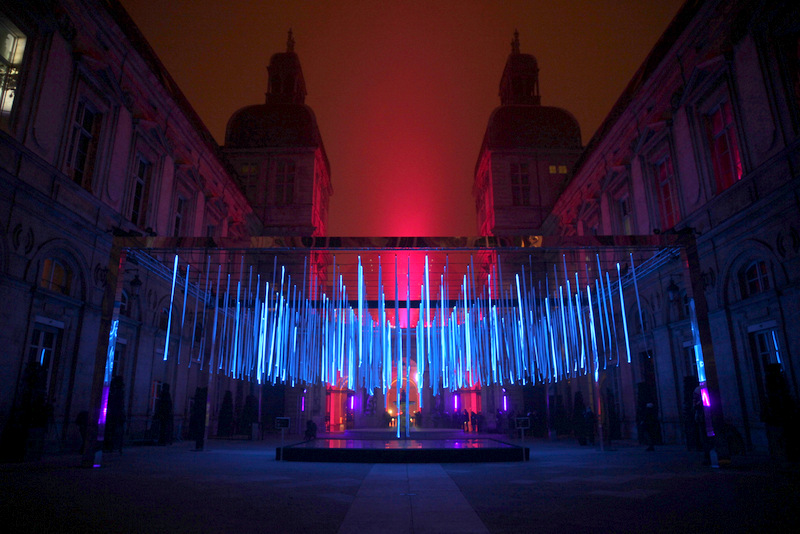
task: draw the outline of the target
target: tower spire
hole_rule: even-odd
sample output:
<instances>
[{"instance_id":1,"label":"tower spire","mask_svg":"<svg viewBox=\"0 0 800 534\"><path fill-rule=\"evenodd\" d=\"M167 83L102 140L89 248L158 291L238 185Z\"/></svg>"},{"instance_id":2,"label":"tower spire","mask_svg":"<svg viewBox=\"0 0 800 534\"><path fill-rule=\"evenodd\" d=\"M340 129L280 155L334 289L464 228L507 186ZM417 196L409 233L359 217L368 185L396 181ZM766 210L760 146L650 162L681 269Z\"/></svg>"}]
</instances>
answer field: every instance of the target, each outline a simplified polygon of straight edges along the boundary
<instances>
[{"instance_id":1,"label":"tower spire","mask_svg":"<svg viewBox=\"0 0 800 534\"><path fill-rule=\"evenodd\" d=\"M286 51L290 53L294 52L294 48L295 42L293 38L293 33L291 27L288 31L287 45L287 49Z\"/></svg>"},{"instance_id":2,"label":"tower spire","mask_svg":"<svg viewBox=\"0 0 800 534\"><path fill-rule=\"evenodd\" d=\"M512 54L519 54L520 52L519 33L517 29L515 29L514 34L514 38L511 43L512 50Z\"/></svg>"},{"instance_id":3,"label":"tower spire","mask_svg":"<svg viewBox=\"0 0 800 534\"><path fill-rule=\"evenodd\" d=\"M501 80L500 87L501 105L540 105L538 77L538 63L533 55L520 53L519 31L515 28L513 40L511 42L511 52L508 57Z\"/></svg>"}]
</instances>

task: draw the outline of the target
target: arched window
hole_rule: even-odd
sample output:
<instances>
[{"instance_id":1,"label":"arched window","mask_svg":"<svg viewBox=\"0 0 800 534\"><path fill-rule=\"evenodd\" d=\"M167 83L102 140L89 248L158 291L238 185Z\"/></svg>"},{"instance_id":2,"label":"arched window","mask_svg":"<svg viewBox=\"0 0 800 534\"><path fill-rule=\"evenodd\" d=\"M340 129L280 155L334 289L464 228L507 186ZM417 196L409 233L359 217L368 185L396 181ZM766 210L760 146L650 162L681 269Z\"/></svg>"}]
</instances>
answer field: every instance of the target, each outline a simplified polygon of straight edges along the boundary
<instances>
[{"instance_id":1,"label":"arched window","mask_svg":"<svg viewBox=\"0 0 800 534\"><path fill-rule=\"evenodd\" d=\"M41 277L39 282L39 286L45 289L57 292L66 295L70 294L72 283L72 273L68 266L58 259L54 258L46 258L42 265Z\"/></svg>"},{"instance_id":2,"label":"arched window","mask_svg":"<svg viewBox=\"0 0 800 534\"><path fill-rule=\"evenodd\" d=\"M743 171L730 102L725 100L705 116L705 127L708 140L716 187L716 193L720 193L733 185L742 178Z\"/></svg>"},{"instance_id":3,"label":"arched window","mask_svg":"<svg viewBox=\"0 0 800 534\"><path fill-rule=\"evenodd\" d=\"M130 311L129 302L129 297L127 292L123 290L120 299L120 308L119 312L120 316L129 316Z\"/></svg>"},{"instance_id":4,"label":"arched window","mask_svg":"<svg viewBox=\"0 0 800 534\"><path fill-rule=\"evenodd\" d=\"M651 317L648 315L648 311L645 309L641 309L641 320L639 319L639 313L637 308L633 308L632 312L635 319L639 334L640 333L645 333L649 331L653 326Z\"/></svg>"},{"instance_id":5,"label":"arched window","mask_svg":"<svg viewBox=\"0 0 800 534\"><path fill-rule=\"evenodd\" d=\"M740 291L743 298L747 298L763 292L769 290L771 286L767 265L765 261L759 260L750 263L740 271L739 278Z\"/></svg>"},{"instance_id":6,"label":"arched window","mask_svg":"<svg viewBox=\"0 0 800 534\"><path fill-rule=\"evenodd\" d=\"M166 330L168 326L169 322L169 312L168 308L162 308L159 318L158 328L161 330Z\"/></svg>"}]
</instances>

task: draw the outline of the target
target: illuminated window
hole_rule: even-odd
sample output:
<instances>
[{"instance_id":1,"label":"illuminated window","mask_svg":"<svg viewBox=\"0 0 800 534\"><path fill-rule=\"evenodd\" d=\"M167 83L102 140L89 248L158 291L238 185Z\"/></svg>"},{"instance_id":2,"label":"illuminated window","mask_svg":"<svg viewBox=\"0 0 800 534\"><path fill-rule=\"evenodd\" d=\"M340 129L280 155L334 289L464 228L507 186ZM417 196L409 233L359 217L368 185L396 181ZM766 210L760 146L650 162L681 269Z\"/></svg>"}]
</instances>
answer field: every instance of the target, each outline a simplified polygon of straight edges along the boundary
<instances>
[{"instance_id":1,"label":"illuminated window","mask_svg":"<svg viewBox=\"0 0 800 534\"><path fill-rule=\"evenodd\" d=\"M561 164L552 164L554 165L549 165L548 169L550 174L560 174L562 175L567 174L568 170L568 166Z\"/></svg>"},{"instance_id":2,"label":"illuminated window","mask_svg":"<svg viewBox=\"0 0 800 534\"><path fill-rule=\"evenodd\" d=\"M296 170L294 161L290 160L279 160L277 163L275 185L275 203L279 205L287 205L293 203L294 183Z\"/></svg>"},{"instance_id":3,"label":"illuminated window","mask_svg":"<svg viewBox=\"0 0 800 534\"><path fill-rule=\"evenodd\" d=\"M661 229L668 229L673 227L680 221L680 216L675 189L675 177L671 160L670 155L666 155L659 160L654 165L655 186L659 211Z\"/></svg>"},{"instance_id":4,"label":"illuminated window","mask_svg":"<svg viewBox=\"0 0 800 534\"><path fill-rule=\"evenodd\" d=\"M561 174L567 174L567 166L565 165L559 165L558 168L558 173Z\"/></svg>"},{"instance_id":5,"label":"illuminated window","mask_svg":"<svg viewBox=\"0 0 800 534\"><path fill-rule=\"evenodd\" d=\"M21 65L26 42L26 36L0 12L0 127L6 127L9 123L10 116L14 106L18 85Z\"/></svg>"},{"instance_id":6,"label":"illuminated window","mask_svg":"<svg viewBox=\"0 0 800 534\"><path fill-rule=\"evenodd\" d=\"M141 227L145 226L148 206L148 200L152 171L152 164L139 154L136 159L133 170L132 183L132 198L130 214L130 220L135 224Z\"/></svg>"},{"instance_id":7,"label":"illuminated window","mask_svg":"<svg viewBox=\"0 0 800 534\"><path fill-rule=\"evenodd\" d=\"M42 288L60 293L66 295L70 295L72 276L70 270L66 265L59 260L54 258L46 258L42 265L42 273L39 284Z\"/></svg>"},{"instance_id":8,"label":"illuminated window","mask_svg":"<svg viewBox=\"0 0 800 534\"><path fill-rule=\"evenodd\" d=\"M742 178L742 167L730 103L726 100L705 116L705 126L708 139L717 194L725 190Z\"/></svg>"},{"instance_id":9,"label":"illuminated window","mask_svg":"<svg viewBox=\"0 0 800 534\"><path fill-rule=\"evenodd\" d=\"M39 365L44 374L42 380L39 384L45 388L45 391L49 391L51 375L59 349L61 334L61 329L36 322L34 326L29 345L29 361Z\"/></svg>"},{"instance_id":10,"label":"illuminated window","mask_svg":"<svg viewBox=\"0 0 800 534\"><path fill-rule=\"evenodd\" d=\"M764 292L770 289L771 285L767 265L765 261L754 261L745 267L741 272L739 277L741 296L745 298Z\"/></svg>"},{"instance_id":11,"label":"illuminated window","mask_svg":"<svg viewBox=\"0 0 800 534\"><path fill-rule=\"evenodd\" d=\"M99 130L101 115L97 112L86 101L81 101L78 106L72 127L67 163L68 172L74 182L88 190L91 190L95 162L97 154Z\"/></svg>"},{"instance_id":12,"label":"illuminated window","mask_svg":"<svg viewBox=\"0 0 800 534\"><path fill-rule=\"evenodd\" d=\"M512 205L517 206L526 206L530 205L530 192L529 169L528 163L512 163L510 167L511 175Z\"/></svg>"}]
</instances>

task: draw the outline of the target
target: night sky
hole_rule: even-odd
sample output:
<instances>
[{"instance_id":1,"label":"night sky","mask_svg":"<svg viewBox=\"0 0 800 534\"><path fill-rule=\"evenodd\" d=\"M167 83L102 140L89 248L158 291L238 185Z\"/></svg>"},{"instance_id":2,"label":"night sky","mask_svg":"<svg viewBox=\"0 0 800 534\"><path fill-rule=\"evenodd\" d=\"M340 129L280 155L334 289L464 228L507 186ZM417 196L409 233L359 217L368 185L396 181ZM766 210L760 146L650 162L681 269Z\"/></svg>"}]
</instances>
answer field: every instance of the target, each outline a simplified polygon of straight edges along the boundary
<instances>
[{"instance_id":1,"label":"night sky","mask_svg":"<svg viewBox=\"0 0 800 534\"><path fill-rule=\"evenodd\" d=\"M346 236L477 235L472 191L474 168L490 113L499 103L498 86L515 28L520 32L521 51L539 59L541 104L562 107L574 114L581 126L584 144L589 140L682 3L678 0L412 1L288 1L122 0L123 4L220 145L224 143L226 120L239 108L264 101L270 55L286 50L287 30L292 27L308 90L306 101L316 115L331 166L334 195L331 200L328 234Z\"/></svg>"}]
</instances>

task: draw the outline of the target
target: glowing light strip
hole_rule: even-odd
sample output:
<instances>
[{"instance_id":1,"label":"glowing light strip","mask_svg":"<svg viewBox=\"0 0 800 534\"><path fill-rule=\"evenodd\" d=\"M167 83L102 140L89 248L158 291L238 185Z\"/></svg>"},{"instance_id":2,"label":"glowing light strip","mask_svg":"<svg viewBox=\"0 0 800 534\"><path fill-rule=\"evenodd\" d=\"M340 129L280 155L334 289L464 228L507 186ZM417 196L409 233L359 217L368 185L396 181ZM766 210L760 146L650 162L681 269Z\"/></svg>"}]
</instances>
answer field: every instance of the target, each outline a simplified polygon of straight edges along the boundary
<instances>
[{"instance_id":1,"label":"glowing light strip","mask_svg":"<svg viewBox=\"0 0 800 534\"><path fill-rule=\"evenodd\" d=\"M209 283L210 256L207 264L205 295L215 300L210 348L206 348L206 327L201 340L202 367L207 351L209 362L231 378L265 380L290 384L317 382L344 384L351 390L362 388L386 392L395 373L399 407L401 390L418 384L421 406L424 395L426 365L434 396L441 386L450 391L480 385L545 381L550 382L592 373L598 381L600 355L610 356L605 349L619 351L613 293L618 293L628 362L631 353L620 265L617 264L617 288L613 288L608 272L599 271L594 281L597 299L593 294L587 265L586 295L581 295L578 272L572 281L562 254L564 283L560 285L558 268L553 265L554 292L549 294L549 277L544 278L546 289L529 287L523 269L506 288L489 269L486 283L479 295L472 258L461 282L460 292L452 307L445 307L449 300L447 278L449 257L440 276L439 301L431 318L429 257L425 259L416 326L411 323L411 261L407 255L405 316L399 312L399 260L395 255L395 326L387 319L383 286L378 285L378 322L370 315L363 260L358 256L357 286L358 306L350 306L343 275L334 258L333 298L323 294L315 306L306 294L306 283L315 284L316 272L304 263L302 286L295 284L283 265L279 283L265 283L263 300L259 274L253 291L252 266L244 285L244 260L242 256L234 306L229 273L223 298L221 290L221 264L218 268L216 297ZM187 264L181 325L184 330L191 267ZM170 316L174 310L174 295L178 264L175 256ZM416 341L416 371L412 377L412 335ZM406 428L410 428L410 390L406 398ZM196 298L192 337L194 345L199 302ZM638 301L637 274L632 268L633 279ZM204 304L203 325L211 301ZM502 266L491 265L502 276ZM180 359L182 336L176 353ZM272 280L277 276L277 257ZM407 343L403 357L403 334ZM399 324L405 319L405 332ZM382 274L379 258L379 281Z\"/></svg>"},{"instance_id":2,"label":"glowing light strip","mask_svg":"<svg viewBox=\"0 0 800 534\"><path fill-rule=\"evenodd\" d=\"M174 260L172 283L170 301L168 320L165 339L165 345L164 352L163 361L167 361L169 342L171 325L172 317L172 311L178 265L178 255L175 255Z\"/></svg>"},{"instance_id":3,"label":"glowing light strip","mask_svg":"<svg viewBox=\"0 0 800 534\"><path fill-rule=\"evenodd\" d=\"M618 282L620 303L620 308L621 310L623 327L625 338L627 354L627 362L630 363L631 361L631 354L629 341L625 306L621 280L620 269L620 265L621 264L617 263Z\"/></svg>"}]
</instances>

